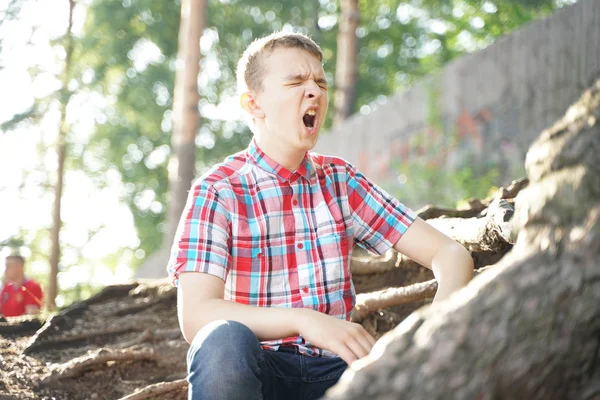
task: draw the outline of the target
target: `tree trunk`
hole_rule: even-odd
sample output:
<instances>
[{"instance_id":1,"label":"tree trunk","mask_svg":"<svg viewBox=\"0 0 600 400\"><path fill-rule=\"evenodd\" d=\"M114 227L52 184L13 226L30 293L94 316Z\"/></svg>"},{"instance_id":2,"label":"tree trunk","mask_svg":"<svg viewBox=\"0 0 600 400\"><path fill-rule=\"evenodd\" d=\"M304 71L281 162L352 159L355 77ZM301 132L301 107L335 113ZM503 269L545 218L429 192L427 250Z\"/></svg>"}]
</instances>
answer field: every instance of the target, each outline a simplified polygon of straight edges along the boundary
<instances>
[{"instance_id":1,"label":"tree trunk","mask_svg":"<svg viewBox=\"0 0 600 400\"><path fill-rule=\"evenodd\" d=\"M567 113L563 119L542 134L528 152L526 165L530 184L516 199L515 225L519 232L515 246L498 264L478 276L463 290L447 301L418 311L381 339L367 358L352 365L334 388L328 392L326 399L393 399L397 398L456 399L598 399L600 395L600 273L598 266L600 247L600 79Z\"/></svg>"},{"instance_id":2,"label":"tree trunk","mask_svg":"<svg viewBox=\"0 0 600 400\"><path fill-rule=\"evenodd\" d=\"M166 218L166 230L164 234L161 249L151 255L140 269L138 276L148 278L154 278L166 276L165 268L169 258L169 254L180 218L184 209L188 193L195 174L196 132L200 124L198 79L201 56L199 43L205 26L207 7L207 0L183 0L181 6L181 19L179 33L177 62L179 66L176 73L174 96L173 119L172 154L169 163L169 200Z\"/></svg>"},{"instance_id":3,"label":"tree trunk","mask_svg":"<svg viewBox=\"0 0 600 400\"><path fill-rule=\"evenodd\" d=\"M355 92L358 70L358 39L356 35L356 30L358 27L360 15L359 11L358 0L341 0L340 23L339 31L337 39L337 54L335 80L335 92L334 107L333 126L337 126L352 114L355 100Z\"/></svg>"},{"instance_id":4,"label":"tree trunk","mask_svg":"<svg viewBox=\"0 0 600 400\"><path fill-rule=\"evenodd\" d=\"M66 40L66 56L62 82L62 88L60 92L60 105L61 119L57 143L57 180L55 185L53 215L53 219L51 231L51 241L50 268L46 304L47 309L51 311L55 308L55 302L58 291L58 278L60 255L60 231L62 226L61 211L61 203L63 190L64 176L64 167L67 150L66 137L70 129L66 120L66 108L71 96L69 92L68 85L70 79L72 63L72 55L74 47L74 42L72 32L74 4L74 0L69 0L69 23L67 32L65 36Z\"/></svg>"}]
</instances>

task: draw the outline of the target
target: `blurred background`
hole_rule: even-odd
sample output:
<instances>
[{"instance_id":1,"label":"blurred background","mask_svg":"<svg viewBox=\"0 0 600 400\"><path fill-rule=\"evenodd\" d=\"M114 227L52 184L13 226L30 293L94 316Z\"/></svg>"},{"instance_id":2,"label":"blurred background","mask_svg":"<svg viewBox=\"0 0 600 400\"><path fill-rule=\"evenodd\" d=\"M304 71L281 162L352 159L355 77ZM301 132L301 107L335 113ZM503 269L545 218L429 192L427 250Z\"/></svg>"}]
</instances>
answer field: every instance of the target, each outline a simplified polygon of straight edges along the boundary
<instances>
[{"instance_id":1,"label":"blurred background","mask_svg":"<svg viewBox=\"0 0 600 400\"><path fill-rule=\"evenodd\" d=\"M61 307L92 294L103 286L136 277L164 276L165 255L192 177L201 175L206 168L247 146L252 135L243 122L236 95L235 65L244 48L254 39L277 30L309 33L324 51L326 75L331 87L329 112L317 151L345 157L414 210L428 203L452 208L468 197L485 197L489 191L524 175L523 162L528 145L550 121L579 95L580 89L541 67L552 63L550 47L559 42L569 51L570 40L557 30L556 37L547 36L543 20L577 5L575 0L345 0L269 1L207 0L187 2L173 1L123 0L0 0L0 258L18 252L27 258L27 272L47 288L47 307ZM196 98L174 89L191 67L182 60L197 53ZM563 83L564 87L549 85L544 93L520 84L528 75L546 77L544 82ZM512 61L533 54L540 63L517 65ZM561 104L545 103L545 95L564 93ZM523 112L521 105L542 104L533 114ZM520 30L536 22L537 30ZM501 40L513 32L512 43ZM495 42L500 50L488 51Z\"/></svg>"}]
</instances>

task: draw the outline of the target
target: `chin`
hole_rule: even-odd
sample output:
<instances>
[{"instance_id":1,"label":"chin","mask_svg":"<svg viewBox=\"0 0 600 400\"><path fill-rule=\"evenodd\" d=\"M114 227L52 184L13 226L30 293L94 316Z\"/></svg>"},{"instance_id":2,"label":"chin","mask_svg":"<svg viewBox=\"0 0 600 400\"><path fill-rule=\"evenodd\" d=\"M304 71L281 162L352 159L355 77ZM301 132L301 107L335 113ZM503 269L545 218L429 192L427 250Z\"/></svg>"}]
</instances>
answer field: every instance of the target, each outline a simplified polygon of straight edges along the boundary
<instances>
[{"instance_id":1,"label":"chin","mask_svg":"<svg viewBox=\"0 0 600 400\"><path fill-rule=\"evenodd\" d=\"M314 135L308 136L302 136L299 142L299 146L303 148L304 151L312 150L316 145L318 141L318 131L313 134Z\"/></svg>"}]
</instances>

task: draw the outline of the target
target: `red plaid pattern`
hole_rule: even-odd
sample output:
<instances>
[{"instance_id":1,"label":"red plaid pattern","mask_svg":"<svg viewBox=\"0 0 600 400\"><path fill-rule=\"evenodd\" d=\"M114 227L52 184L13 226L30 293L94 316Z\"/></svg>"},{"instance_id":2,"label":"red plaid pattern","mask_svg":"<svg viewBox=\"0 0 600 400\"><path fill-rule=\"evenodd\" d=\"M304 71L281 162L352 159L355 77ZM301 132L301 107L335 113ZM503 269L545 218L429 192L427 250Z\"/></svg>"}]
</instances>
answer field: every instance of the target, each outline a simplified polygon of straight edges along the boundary
<instances>
[{"instance_id":1,"label":"red plaid pattern","mask_svg":"<svg viewBox=\"0 0 600 400\"><path fill-rule=\"evenodd\" d=\"M352 283L349 264L354 243L380 255L392 247L415 219L416 215L342 159L309 153L296 171L292 172L277 164L258 148L253 140L246 150L231 156L196 181L190 193L173 246L171 258L167 270L176 286L180 272L189 271L208 273L225 280L225 299L258 307L310 308L348 321L355 302L355 291ZM263 348L276 350L280 345L296 345L302 354L332 356L330 352L312 346L299 336L261 343Z\"/></svg>"}]
</instances>

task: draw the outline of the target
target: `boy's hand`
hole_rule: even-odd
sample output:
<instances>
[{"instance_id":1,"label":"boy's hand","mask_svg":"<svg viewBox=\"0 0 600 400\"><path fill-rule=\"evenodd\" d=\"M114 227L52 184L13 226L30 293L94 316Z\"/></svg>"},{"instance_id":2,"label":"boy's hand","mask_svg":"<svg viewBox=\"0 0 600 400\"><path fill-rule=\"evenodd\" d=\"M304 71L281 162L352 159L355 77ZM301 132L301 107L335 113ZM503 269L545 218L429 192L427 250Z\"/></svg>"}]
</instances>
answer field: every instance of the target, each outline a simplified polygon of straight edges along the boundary
<instances>
[{"instance_id":1,"label":"boy's hand","mask_svg":"<svg viewBox=\"0 0 600 400\"><path fill-rule=\"evenodd\" d=\"M349 365L353 362L369 354L369 353L376 341L360 324L338 319L322 313L307 309L298 309L299 318L296 319L298 326L298 331L304 338L308 342L313 345L330 351L337 354Z\"/></svg>"}]
</instances>

